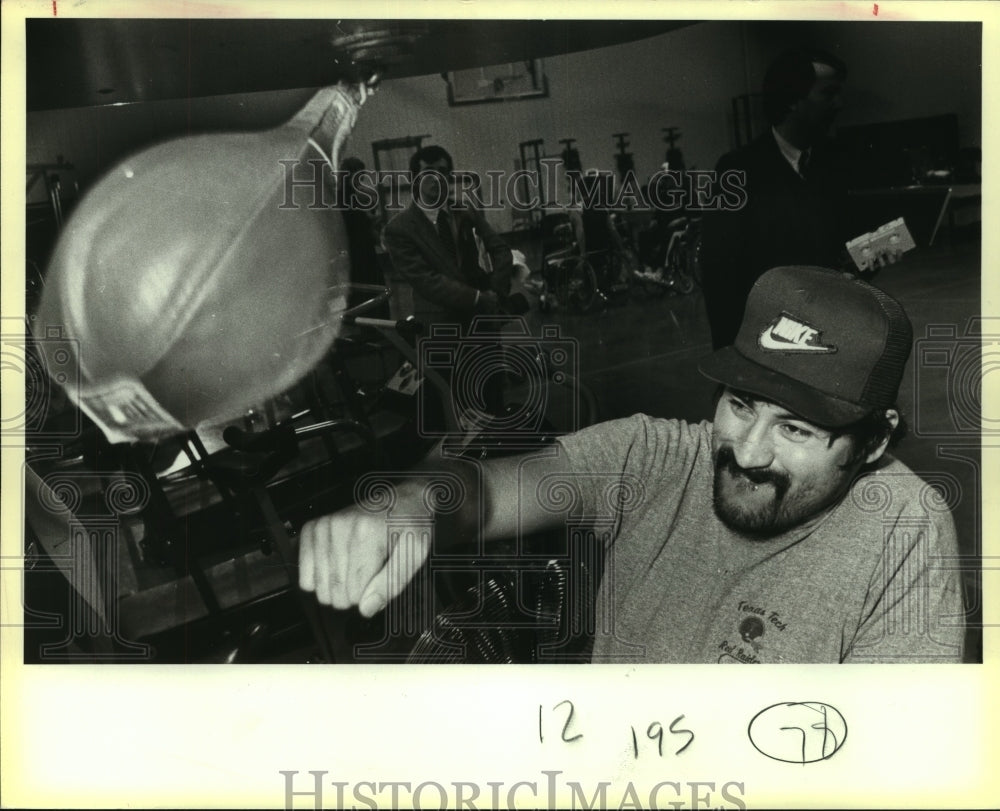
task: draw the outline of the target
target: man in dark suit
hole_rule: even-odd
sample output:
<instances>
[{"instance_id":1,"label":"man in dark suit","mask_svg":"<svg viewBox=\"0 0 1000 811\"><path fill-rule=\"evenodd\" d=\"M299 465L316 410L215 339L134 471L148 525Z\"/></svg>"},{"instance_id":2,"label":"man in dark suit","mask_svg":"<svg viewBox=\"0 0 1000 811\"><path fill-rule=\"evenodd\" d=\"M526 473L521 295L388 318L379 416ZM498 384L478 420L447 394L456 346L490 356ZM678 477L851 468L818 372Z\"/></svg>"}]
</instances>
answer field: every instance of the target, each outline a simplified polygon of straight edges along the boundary
<instances>
[{"instance_id":1,"label":"man in dark suit","mask_svg":"<svg viewBox=\"0 0 1000 811\"><path fill-rule=\"evenodd\" d=\"M521 314L528 309L527 301L521 294L509 295L514 268L512 251L495 233L481 214L465 200L461 206L453 201L453 161L448 152L439 146L426 146L413 155L410 162L413 198L412 204L388 223L382 236L395 270L413 289L413 314L425 327L425 340L435 340L434 326L455 325L468 337L476 315ZM491 416L501 416L504 406L504 376L492 373L481 380L475 373L478 363L456 363L456 369L436 368L452 390L461 389L464 417L484 426ZM502 355L501 344L482 340L482 335L498 332L500 324L495 321L482 324L470 346L489 364ZM424 414L432 414L431 422L442 418L433 399L424 403ZM456 336L452 332L438 339L447 349L453 348ZM462 369L460 381L455 379L455 370ZM443 393L455 403L455 396Z\"/></svg>"},{"instance_id":2,"label":"man in dark suit","mask_svg":"<svg viewBox=\"0 0 1000 811\"><path fill-rule=\"evenodd\" d=\"M745 147L724 156L717 165L717 174L734 169L745 173L746 204L740 209L711 212L703 218L701 256L705 301L715 350L732 343L742 320L747 297L755 281L771 267L793 265L843 266L847 257L844 245L849 236L845 225L846 192L833 150L827 145L827 134L842 105L842 90L847 68L837 57L822 51L794 50L785 52L769 66L763 84L763 102L770 129Z\"/></svg>"},{"instance_id":3,"label":"man in dark suit","mask_svg":"<svg viewBox=\"0 0 1000 811\"><path fill-rule=\"evenodd\" d=\"M453 162L448 152L439 146L427 146L415 153L410 160L413 196L412 204L389 222L384 231L384 242L390 254L394 269L413 287L414 315L426 323L455 323L467 326L476 314L497 314L508 295L513 271L512 251L490 227L483 216L469 205L454 206L451 197ZM492 265L491 270L481 266L477 236L481 241Z\"/></svg>"}]
</instances>

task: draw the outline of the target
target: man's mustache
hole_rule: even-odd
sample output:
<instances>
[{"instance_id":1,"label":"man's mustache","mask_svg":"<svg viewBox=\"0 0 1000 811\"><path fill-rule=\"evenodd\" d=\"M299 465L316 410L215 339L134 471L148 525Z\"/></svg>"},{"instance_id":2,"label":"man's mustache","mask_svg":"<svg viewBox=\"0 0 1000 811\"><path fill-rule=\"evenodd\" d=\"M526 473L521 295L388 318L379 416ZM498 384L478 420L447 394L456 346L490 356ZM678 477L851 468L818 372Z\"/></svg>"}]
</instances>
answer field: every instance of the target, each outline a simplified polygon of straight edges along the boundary
<instances>
[{"instance_id":1,"label":"man's mustache","mask_svg":"<svg viewBox=\"0 0 1000 811\"><path fill-rule=\"evenodd\" d=\"M779 472L759 469L744 469L737 463L733 449L729 446L722 446L716 454L716 471L725 471L734 477L742 477L756 485L768 483L773 484L779 497L787 491L790 484L788 476Z\"/></svg>"}]
</instances>

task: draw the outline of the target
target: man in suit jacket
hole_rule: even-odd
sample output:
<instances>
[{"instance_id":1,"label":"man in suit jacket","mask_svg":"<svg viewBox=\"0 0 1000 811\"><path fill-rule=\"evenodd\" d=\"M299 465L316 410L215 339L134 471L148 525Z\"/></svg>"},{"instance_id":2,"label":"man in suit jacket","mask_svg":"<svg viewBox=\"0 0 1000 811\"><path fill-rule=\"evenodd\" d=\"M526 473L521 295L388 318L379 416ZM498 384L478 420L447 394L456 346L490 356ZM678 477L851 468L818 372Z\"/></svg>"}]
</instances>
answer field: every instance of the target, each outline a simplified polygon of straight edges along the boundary
<instances>
[{"instance_id":1,"label":"man in suit jacket","mask_svg":"<svg viewBox=\"0 0 1000 811\"><path fill-rule=\"evenodd\" d=\"M390 254L394 269L412 286L414 293L414 316L426 323L457 323L467 327L476 314L497 314L509 293L513 269L512 251L495 233L480 213L469 206L453 207L450 190L453 164L450 154L440 146L427 146L415 153L410 160L413 196L411 205L392 219L384 230L384 242ZM481 266L476 236L481 240L492 264L490 272Z\"/></svg>"},{"instance_id":2,"label":"man in suit jacket","mask_svg":"<svg viewBox=\"0 0 1000 811\"><path fill-rule=\"evenodd\" d=\"M734 169L745 173L746 203L740 209L711 212L703 218L701 256L705 300L714 349L732 344L743 317L746 300L755 281L770 267L793 265L844 266L847 255L843 244L850 237L845 226L846 188L839 182L843 175L825 138L842 104L842 89L847 67L833 55L820 51L786 51L768 68L763 85L764 111L772 127L745 147L722 157L717 166L717 176Z\"/></svg>"},{"instance_id":3,"label":"man in suit jacket","mask_svg":"<svg viewBox=\"0 0 1000 811\"><path fill-rule=\"evenodd\" d=\"M522 295L508 296L514 268L512 251L495 233L481 214L469 205L451 205L453 160L448 152L439 146L427 146L415 153L410 160L413 197L411 205L391 220L385 228L383 239L395 269L413 288L413 315L426 326L425 340L433 340L434 325L458 325L467 336L475 315L519 314L527 310L527 301ZM492 374L481 380L473 373L478 365L458 363L456 369L436 368L451 388L465 392L463 403L472 389L478 387L471 402L463 406L465 419L473 413L465 407L478 401L476 423L485 425L490 416L501 416L504 406L504 383L502 375ZM431 400L424 402L425 423L444 420L431 394ZM501 344L483 343L480 338L473 346L492 359L502 355ZM485 323L479 333L496 333L499 323ZM491 266L489 270L480 264L480 242ZM454 372L458 369L471 376L456 381ZM446 337L441 340L450 347L455 338Z\"/></svg>"}]
</instances>

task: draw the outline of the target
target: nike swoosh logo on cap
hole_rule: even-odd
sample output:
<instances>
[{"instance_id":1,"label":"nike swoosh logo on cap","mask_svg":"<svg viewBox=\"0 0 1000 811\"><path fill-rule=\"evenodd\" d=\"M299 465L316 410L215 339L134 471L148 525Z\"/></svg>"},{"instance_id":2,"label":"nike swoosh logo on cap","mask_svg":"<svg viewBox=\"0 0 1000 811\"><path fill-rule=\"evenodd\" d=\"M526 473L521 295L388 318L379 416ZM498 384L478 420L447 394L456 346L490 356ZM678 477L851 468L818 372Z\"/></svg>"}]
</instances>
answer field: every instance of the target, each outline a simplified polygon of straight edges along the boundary
<instances>
[{"instance_id":1,"label":"nike swoosh logo on cap","mask_svg":"<svg viewBox=\"0 0 1000 811\"><path fill-rule=\"evenodd\" d=\"M777 321L765 329L761 334L758 341L760 348L785 352L794 351L827 353L836 352L836 347L817 343L820 335L819 331L798 320L793 318L786 314L782 314Z\"/></svg>"}]
</instances>

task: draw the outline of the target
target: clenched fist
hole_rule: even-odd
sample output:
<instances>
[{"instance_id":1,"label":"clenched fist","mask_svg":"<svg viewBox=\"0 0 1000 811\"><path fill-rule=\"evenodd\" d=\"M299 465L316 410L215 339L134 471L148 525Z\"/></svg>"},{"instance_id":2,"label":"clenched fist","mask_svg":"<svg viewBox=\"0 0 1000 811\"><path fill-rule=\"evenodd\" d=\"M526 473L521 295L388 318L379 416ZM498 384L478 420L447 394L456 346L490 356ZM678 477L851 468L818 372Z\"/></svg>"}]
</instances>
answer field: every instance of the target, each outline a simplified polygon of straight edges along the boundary
<instances>
[{"instance_id":1,"label":"clenched fist","mask_svg":"<svg viewBox=\"0 0 1000 811\"><path fill-rule=\"evenodd\" d=\"M391 533L385 516L372 514L357 507L351 507L306 523L301 531L299 556L300 570L300 587L306 591L313 591L320 603L342 610L357 605L363 617L371 617L401 592L428 558L431 541L429 526L415 525L409 529L393 523Z\"/></svg>"}]
</instances>

